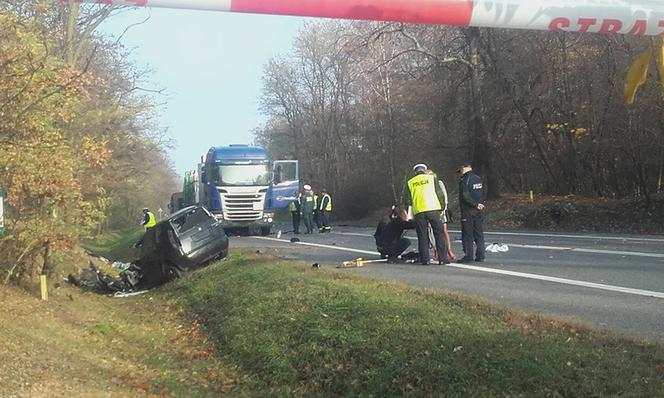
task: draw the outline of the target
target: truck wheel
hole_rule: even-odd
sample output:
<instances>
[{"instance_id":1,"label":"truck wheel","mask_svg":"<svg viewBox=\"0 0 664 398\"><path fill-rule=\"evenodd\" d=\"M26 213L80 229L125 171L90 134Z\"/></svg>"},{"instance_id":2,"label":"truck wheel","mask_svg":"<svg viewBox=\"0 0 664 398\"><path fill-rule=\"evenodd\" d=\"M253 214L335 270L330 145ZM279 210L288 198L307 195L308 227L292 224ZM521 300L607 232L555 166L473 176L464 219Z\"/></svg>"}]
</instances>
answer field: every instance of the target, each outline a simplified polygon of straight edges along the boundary
<instances>
[{"instance_id":1,"label":"truck wheel","mask_svg":"<svg viewBox=\"0 0 664 398\"><path fill-rule=\"evenodd\" d=\"M271 227L261 227L261 234L262 236L266 236L270 234Z\"/></svg>"}]
</instances>

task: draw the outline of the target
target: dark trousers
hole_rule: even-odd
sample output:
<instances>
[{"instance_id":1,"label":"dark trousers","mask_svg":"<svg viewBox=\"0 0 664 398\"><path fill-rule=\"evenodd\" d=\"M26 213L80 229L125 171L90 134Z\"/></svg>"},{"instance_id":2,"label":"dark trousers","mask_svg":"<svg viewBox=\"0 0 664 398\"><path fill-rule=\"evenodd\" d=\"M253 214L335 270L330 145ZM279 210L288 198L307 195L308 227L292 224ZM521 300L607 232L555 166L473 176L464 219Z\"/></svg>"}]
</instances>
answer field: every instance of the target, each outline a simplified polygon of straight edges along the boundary
<instances>
[{"instance_id":1,"label":"dark trousers","mask_svg":"<svg viewBox=\"0 0 664 398\"><path fill-rule=\"evenodd\" d=\"M322 219L321 221L322 216L321 211L316 210L314 213L314 220L318 229L322 228Z\"/></svg>"},{"instance_id":2,"label":"dark trousers","mask_svg":"<svg viewBox=\"0 0 664 398\"><path fill-rule=\"evenodd\" d=\"M320 215L322 226L323 227L329 227L330 213L331 212L325 211L320 211Z\"/></svg>"},{"instance_id":3,"label":"dark trousers","mask_svg":"<svg viewBox=\"0 0 664 398\"><path fill-rule=\"evenodd\" d=\"M478 212L462 212L461 219L462 241L463 249L465 254L464 259L469 260L473 260L473 254L474 244L476 245L475 250L475 260L484 260L485 256L485 248L483 228L483 215Z\"/></svg>"},{"instance_id":4,"label":"dark trousers","mask_svg":"<svg viewBox=\"0 0 664 398\"><path fill-rule=\"evenodd\" d=\"M313 211L308 211L305 209L302 214L304 224L307 230L307 233L311 233L313 230L314 221L313 218Z\"/></svg>"},{"instance_id":5,"label":"dark trousers","mask_svg":"<svg viewBox=\"0 0 664 398\"><path fill-rule=\"evenodd\" d=\"M293 211L295 212L291 212L292 216L292 221L294 233L298 234L299 233L299 229L301 216L299 211Z\"/></svg>"},{"instance_id":6,"label":"dark trousers","mask_svg":"<svg viewBox=\"0 0 664 398\"><path fill-rule=\"evenodd\" d=\"M418 239L418 250L420 258L420 262L423 264L428 264L430 260L429 247L428 225L431 225L435 241L435 245L437 252L441 254L439 261L449 262L444 239L442 221L440 215L440 211L427 211L415 215L416 232Z\"/></svg>"},{"instance_id":7,"label":"dark trousers","mask_svg":"<svg viewBox=\"0 0 664 398\"><path fill-rule=\"evenodd\" d=\"M396 257L404 252L410 245L410 240L404 237L403 237L387 245L377 245L377 249L381 256L382 257L386 256L389 258Z\"/></svg>"}]
</instances>

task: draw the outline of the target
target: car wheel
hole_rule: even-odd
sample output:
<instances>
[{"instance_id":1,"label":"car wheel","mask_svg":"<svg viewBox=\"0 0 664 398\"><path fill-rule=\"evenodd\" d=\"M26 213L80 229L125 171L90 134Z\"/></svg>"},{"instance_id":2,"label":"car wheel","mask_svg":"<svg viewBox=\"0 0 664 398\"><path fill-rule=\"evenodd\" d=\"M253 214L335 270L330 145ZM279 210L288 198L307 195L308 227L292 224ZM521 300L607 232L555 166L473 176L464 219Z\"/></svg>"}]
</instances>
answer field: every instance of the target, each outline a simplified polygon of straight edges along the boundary
<instances>
[{"instance_id":1,"label":"car wheel","mask_svg":"<svg viewBox=\"0 0 664 398\"><path fill-rule=\"evenodd\" d=\"M181 277L182 275L182 271L178 266L171 264L167 264L165 268L165 274L167 281L172 281Z\"/></svg>"}]
</instances>

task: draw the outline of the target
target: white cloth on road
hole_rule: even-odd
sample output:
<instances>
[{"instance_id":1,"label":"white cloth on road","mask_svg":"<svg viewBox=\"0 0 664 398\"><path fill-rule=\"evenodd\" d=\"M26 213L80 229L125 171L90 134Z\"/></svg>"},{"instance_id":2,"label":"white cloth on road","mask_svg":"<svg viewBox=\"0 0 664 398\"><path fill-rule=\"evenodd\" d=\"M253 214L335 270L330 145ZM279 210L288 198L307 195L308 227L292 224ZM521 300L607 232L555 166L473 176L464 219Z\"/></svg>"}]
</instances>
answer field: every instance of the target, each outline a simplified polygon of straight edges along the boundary
<instances>
[{"instance_id":1,"label":"white cloth on road","mask_svg":"<svg viewBox=\"0 0 664 398\"><path fill-rule=\"evenodd\" d=\"M501 252L506 252L510 249L509 248L506 244L498 243L493 243L489 245L484 249L488 252L496 253Z\"/></svg>"}]
</instances>

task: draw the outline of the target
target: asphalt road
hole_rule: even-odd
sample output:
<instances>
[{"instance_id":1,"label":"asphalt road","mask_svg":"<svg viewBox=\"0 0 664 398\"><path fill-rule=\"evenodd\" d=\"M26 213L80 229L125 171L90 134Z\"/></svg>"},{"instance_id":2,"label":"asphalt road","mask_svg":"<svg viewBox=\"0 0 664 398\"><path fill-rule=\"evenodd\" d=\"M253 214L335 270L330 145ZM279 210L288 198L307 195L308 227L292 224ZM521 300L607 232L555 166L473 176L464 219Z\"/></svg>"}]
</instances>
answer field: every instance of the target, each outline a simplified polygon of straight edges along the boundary
<instances>
[{"instance_id":1,"label":"asphalt road","mask_svg":"<svg viewBox=\"0 0 664 398\"><path fill-rule=\"evenodd\" d=\"M354 273L420 287L461 293L482 298L504 306L611 330L630 336L660 342L664 341L664 236L622 236L595 234L560 234L509 232L486 232L485 237L487 244L495 242L507 244L508 252L488 253L484 263L421 266L412 264L372 264L359 268L339 269L338 272ZM274 234L268 237L231 237L231 247L248 247L266 250L281 257L319 263L323 267L336 268L342 261L358 258L378 258L371 228L347 227L334 227L333 233L326 234L296 235L302 242L290 244L291 233L284 232L278 240ZM453 247L457 255L461 254L460 232L452 230ZM413 231L406 235L412 240L411 249L416 249L417 241Z\"/></svg>"}]
</instances>

